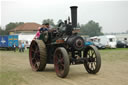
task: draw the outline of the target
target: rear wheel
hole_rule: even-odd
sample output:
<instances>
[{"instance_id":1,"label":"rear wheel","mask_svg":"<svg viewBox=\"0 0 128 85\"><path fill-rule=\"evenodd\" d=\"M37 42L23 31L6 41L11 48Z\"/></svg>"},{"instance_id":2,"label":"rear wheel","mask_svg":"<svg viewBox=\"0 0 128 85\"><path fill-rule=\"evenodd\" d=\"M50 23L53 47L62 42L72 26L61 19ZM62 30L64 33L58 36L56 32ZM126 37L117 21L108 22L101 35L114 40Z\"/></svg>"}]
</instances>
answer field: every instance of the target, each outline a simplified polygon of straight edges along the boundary
<instances>
[{"instance_id":1,"label":"rear wheel","mask_svg":"<svg viewBox=\"0 0 128 85\"><path fill-rule=\"evenodd\" d=\"M101 57L99 53L97 48L94 46L89 46L85 49L84 53L84 57L87 59L84 61L84 66L88 73L95 74L98 72L99 72L101 65Z\"/></svg>"},{"instance_id":2,"label":"rear wheel","mask_svg":"<svg viewBox=\"0 0 128 85\"><path fill-rule=\"evenodd\" d=\"M60 47L56 49L54 55L54 65L57 76L58 76L62 78L66 77L68 75L69 69L69 59L67 51L64 49L66 48Z\"/></svg>"},{"instance_id":3,"label":"rear wheel","mask_svg":"<svg viewBox=\"0 0 128 85\"><path fill-rule=\"evenodd\" d=\"M45 69L46 63L46 55L47 57L46 53L46 49L45 45L42 40L33 40L31 43L29 50L29 58L30 64L32 68L32 70L37 71L41 71Z\"/></svg>"}]
</instances>

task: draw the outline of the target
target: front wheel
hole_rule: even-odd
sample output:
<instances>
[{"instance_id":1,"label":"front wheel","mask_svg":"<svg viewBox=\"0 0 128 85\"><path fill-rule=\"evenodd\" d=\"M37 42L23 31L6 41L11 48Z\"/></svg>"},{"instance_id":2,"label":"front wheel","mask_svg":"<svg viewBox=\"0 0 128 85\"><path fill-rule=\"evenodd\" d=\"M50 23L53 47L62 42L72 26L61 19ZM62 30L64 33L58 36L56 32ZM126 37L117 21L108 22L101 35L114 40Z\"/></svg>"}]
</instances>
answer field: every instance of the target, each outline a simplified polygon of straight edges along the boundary
<instances>
[{"instance_id":1,"label":"front wheel","mask_svg":"<svg viewBox=\"0 0 128 85\"><path fill-rule=\"evenodd\" d=\"M89 45L91 46L86 47L86 49L84 51L84 58L85 56L84 66L88 73L95 74L98 72L99 72L101 65L101 58L100 54L98 50L95 46Z\"/></svg>"},{"instance_id":2,"label":"front wheel","mask_svg":"<svg viewBox=\"0 0 128 85\"><path fill-rule=\"evenodd\" d=\"M68 75L69 69L69 59L67 51L64 49L66 48L60 47L56 49L54 55L54 65L57 76L58 76L62 78L66 77Z\"/></svg>"}]
</instances>

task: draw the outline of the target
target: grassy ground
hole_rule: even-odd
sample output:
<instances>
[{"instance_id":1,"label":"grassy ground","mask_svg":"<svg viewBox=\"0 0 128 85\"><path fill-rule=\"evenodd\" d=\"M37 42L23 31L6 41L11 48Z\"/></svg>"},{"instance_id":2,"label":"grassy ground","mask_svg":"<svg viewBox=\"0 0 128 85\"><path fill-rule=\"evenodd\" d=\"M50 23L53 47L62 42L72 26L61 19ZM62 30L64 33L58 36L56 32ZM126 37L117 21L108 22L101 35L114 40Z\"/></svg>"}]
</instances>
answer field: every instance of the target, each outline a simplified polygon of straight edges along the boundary
<instances>
[{"instance_id":1,"label":"grassy ground","mask_svg":"<svg viewBox=\"0 0 128 85\"><path fill-rule=\"evenodd\" d=\"M25 53L20 53L17 51L18 52L8 51L3 50L1 51L0 52L0 85L23 85L21 84L26 82L25 81L21 76L20 71L19 67L20 69L20 65L18 64L22 64L22 60L26 59L28 56L28 51L24 52ZM24 60L27 62L29 61Z\"/></svg>"},{"instance_id":2,"label":"grassy ground","mask_svg":"<svg viewBox=\"0 0 128 85\"><path fill-rule=\"evenodd\" d=\"M127 61L128 59L128 48L119 48L115 49L110 49L100 50L100 51L102 58L103 61L109 62L122 61L120 62Z\"/></svg>"},{"instance_id":3,"label":"grassy ground","mask_svg":"<svg viewBox=\"0 0 128 85\"><path fill-rule=\"evenodd\" d=\"M102 60L102 66L100 72L96 76L88 74L85 70L84 71L83 65L79 65L73 66L70 67L70 71L68 76L66 79L62 79L57 77L54 71L54 66L52 65L47 65L46 70L43 72L33 72L29 64L28 55L28 50L23 53L16 52L10 51L3 51L5 50L0 51L0 85L60 85L94 85L127 85L128 83L128 61L128 48L122 48L124 49L119 48L121 49L110 49L100 50L100 52Z\"/></svg>"}]
</instances>

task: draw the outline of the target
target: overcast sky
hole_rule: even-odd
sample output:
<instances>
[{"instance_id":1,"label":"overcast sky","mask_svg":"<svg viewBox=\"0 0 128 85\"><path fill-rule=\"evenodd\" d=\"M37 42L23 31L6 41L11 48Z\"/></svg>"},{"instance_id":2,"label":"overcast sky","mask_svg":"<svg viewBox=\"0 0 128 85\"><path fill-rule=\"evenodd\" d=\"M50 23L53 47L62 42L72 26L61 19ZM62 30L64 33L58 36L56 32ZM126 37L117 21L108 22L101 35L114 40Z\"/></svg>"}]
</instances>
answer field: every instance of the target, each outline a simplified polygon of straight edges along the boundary
<instances>
[{"instance_id":1,"label":"overcast sky","mask_svg":"<svg viewBox=\"0 0 128 85\"><path fill-rule=\"evenodd\" d=\"M115 32L126 32L124 31L128 30L128 1L105 1L89 0L91 1L83 0L2 0L1 3L1 11L0 9L1 14L0 25L3 27L10 22L35 22L41 24L43 19L47 19L48 18L53 19L56 24L59 19L65 20L71 15L70 12L70 6L74 5L78 6L78 22L81 24L85 24L90 20L94 20L95 22L99 22L100 26L102 26L102 30L104 33Z\"/></svg>"}]
</instances>

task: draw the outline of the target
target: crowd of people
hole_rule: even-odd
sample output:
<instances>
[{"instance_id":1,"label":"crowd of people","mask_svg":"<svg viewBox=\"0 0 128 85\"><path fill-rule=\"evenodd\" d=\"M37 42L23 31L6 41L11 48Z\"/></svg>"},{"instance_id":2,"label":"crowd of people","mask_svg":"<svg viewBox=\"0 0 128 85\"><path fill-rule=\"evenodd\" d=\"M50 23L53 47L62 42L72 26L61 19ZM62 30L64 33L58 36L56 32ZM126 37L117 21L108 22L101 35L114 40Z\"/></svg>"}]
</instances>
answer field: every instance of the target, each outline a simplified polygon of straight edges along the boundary
<instances>
[{"instance_id":1,"label":"crowd of people","mask_svg":"<svg viewBox=\"0 0 128 85\"><path fill-rule=\"evenodd\" d=\"M25 46L24 41L23 43L19 43L19 47L18 48L19 52L24 52L25 48ZM15 44L14 42L13 47L14 52L16 52L16 48L17 48Z\"/></svg>"},{"instance_id":2,"label":"crowd of people","mask_svg":"<svg viewBox=\"0 0 128 85\"><path fill-rule=\"evenodd\" d=\"M20 43L19 46L19 52L24 52L25 47L24 43Z\"/></svg>"}]
</instances>

